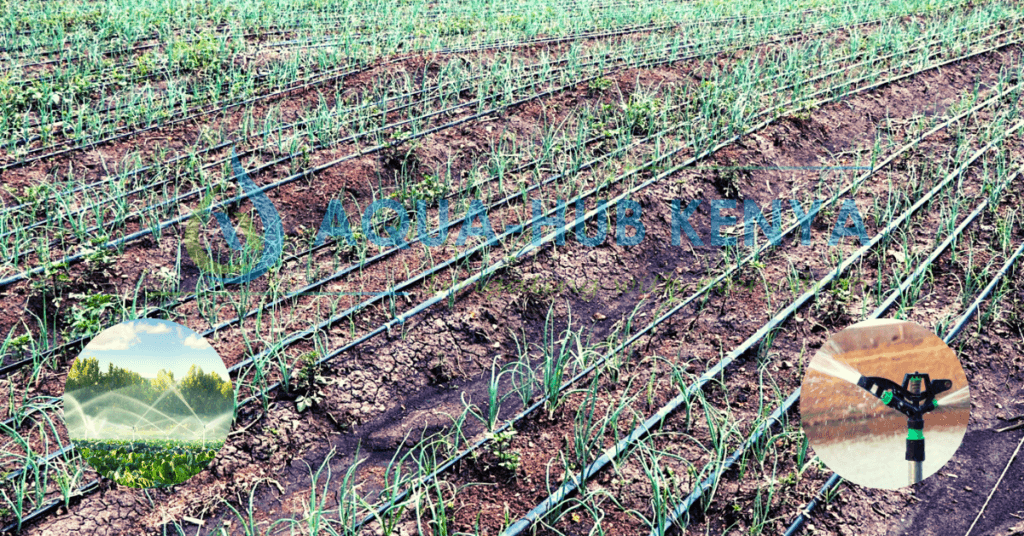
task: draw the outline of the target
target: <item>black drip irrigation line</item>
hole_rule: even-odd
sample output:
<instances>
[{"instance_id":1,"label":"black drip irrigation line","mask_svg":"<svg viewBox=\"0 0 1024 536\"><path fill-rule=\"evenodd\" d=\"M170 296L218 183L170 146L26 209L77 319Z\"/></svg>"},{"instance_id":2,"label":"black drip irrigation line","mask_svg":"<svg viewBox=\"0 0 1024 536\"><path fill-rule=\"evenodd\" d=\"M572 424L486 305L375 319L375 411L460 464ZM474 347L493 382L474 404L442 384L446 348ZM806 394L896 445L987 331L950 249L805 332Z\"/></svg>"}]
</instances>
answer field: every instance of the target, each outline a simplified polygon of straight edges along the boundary
<instances>
[{"instance_id":1,"label":"black drip irrigation line","mask_svg":"<svg viewBox=\"0 0 1024 536\"><path fill-rule=\"evenodd\" d=\"M760 442L776 423L780 424L799 399L801 390L798 386L772 415L761 424L746 440L688 495L686 499L673 508L664 523L652 530L651 536L663 536L675 523L684 529L689 523L689 512L703 497L709 491L717 488L719 478L743 458L749 449ZM865 320L881 318L925 273L939 257L949 249L969 226L982 215L989 205L989 199L985 198L957 227L945 240L939 244L927 258L888 295ZM965 171L969 162L950 175L921 200L914 204L918 208L948 185ZM999 192L1021 175L1018 170L1002 182ZM976 159L993 147L994 142L972 156L972 160ZM968 318L975 312L969 308L964 316ZM823 286L819 284L815 286L815 293ZM891 225L886 228L887 232L895 227ZM949 343L954 335L944 342ZM914 211L913 206L907 212Z\"/></svg>"},{"instance_id":2,"label":"black drip irrigation line","mask_svg":"<svg viewBox=\"0 0 1024 536\"><path fill-rule=\"evenodd\" d=\"M608 68L606 62L596 61L592 63L606 69L597 74L579 79L565 85L540 92L503 106L487 110L387 143L364 149L310 170L304 171L260 188L259 192L264 192L324 170L348 160L402 144L448 128L490 115L593 80L603 75L623 67L645 67L662 63L694 58L713 53L721 53L727 50L736 50L766 43L762 42L724 49L700 51L689 57L678 56L667 60L651 60L646 57L640 59L628 58L621 59L621 64ZM418 117L395 122L367 133L361 133L350 136L354 141L385 130L389 130L434 116L442 115L489 100L495 100L507 92L502 88L501 92L422 115ZM149 206L122 217L121 221L136 217L146 212L196 197L203 192L203 188L198 188L175 198ZM110 249L151 234L154 229L145 229L116 240L111 240L95 246L104 249ZM44 271L46 266L40 266L0 280L0 289ZM253 171L258 171L286 162L301 153L295 153L262 165ZM186 215L160 223L159 231L188 219L192 215ZM85 253L65 257L56 263L65 265L82 261ZM214 205L211 209L219 208L246 198L248 193ZM680 55L680 44L667 46L657 53L664 54L667 50ZM516 91L537 86L541 81L533 81L518 87ZM857 25L872 24L878 21L869 21ZM101 226L93 226L90 231L98 230Z\"/></svg>"},{"instance_id":3,"label":"black drip irrigation line","mask_svg":"<svg viewBox=\"0 0 1024 536\"><path fill-rule=\"evenodd\" d=\"M802 509L793 523L785 532L783 536L794 536L799 533L805 521L810 518L813 511L819 503L826 502L831 490L840 484L843 479L834 472L806 506Z\"/></svg>"},{"instance_id":4,"label":"black drip irrigation line","mask_svg":"<svg viewBox=\"0 0 1024 536\"><path fill-rule=\"evenodd\" d=\"M593 462L576 475L570 478L523 517L502 532L501 536L516 536L544 517L592 476L616 459L639 439L645 437L662 424L667 416L691 399L698 390L718 376L724 376L727 366L759 344L765 337L784 323L801 307L810 301L816 299L819 291L828 286L865 254L870 251L896 228L900 226L937 194L963 173L969 165L986 153L995 145L994 140L978 151L905 211L900 217L892 221L869 242L847 258L783 310L776 314L753 334L666 404L624 438L606 450ZM677 510L684 512L710 488L713 482L705 480ZM1020 122L1002 136L1024 127L1024 122ZM772 415L777 419L784 413L780 411ZM739 457L735 455L728 460L734 463ZM792 395L787 401L792 404L796 397ZM660 534L664 530L656 528L655 535ZM752 443L743 443L744 451ZM716 482L718 475L711 475Z\"/></svg>"},{"instance_id":5,"label":"black drip irrigation line","mask_svg":"<svg viewBox=\"0 0 1024 536\"><path fill-rule=\"evenodd\" d=\"M646 333L694 301L767 248L767 243L756 253L752 254L694 294L684 302L680 304L588 367L560 387L560 393L588 375L600 365L633 343ZM356 527L361 527L389 510L410 494L413 488L429 482L490 441L491 437L486 437L440 466L429 475L421 479L393 498L359 523ZM432 303L425 303L356 340L320 359L317 364L323 364L377 335L402 324L414 315L427 309ZM505 261L500 261L487 270L471 277L458 285L435 297L439 301L453 295L484 277L489 276L505 265ZM892 156L877 167L876 171L892 162L897 155L910 149L925 136L935 133L970 113L969 110L950 120L942 126L934 129L913 142L905 145L897 154ZM539 401L495 430L492 434L500 434L544 405L543 401ZM637 188L640 189L693 163L697 158L687 162L654 178ZM259 395L251 397L242 402L240 406L256 401L262 396L279 387L281 383L275 383ZM574 222L560 231L555 231L546 236L541 243L553 240L562 232L577 224ZM736 136L707 152L703 157L716 151L738 140L740 136ZM855 93L893 82L894 78L850 93ZM584 221L598 214L600 210L595 210L582 217ZM785 231L787 235L799 227L799 222ZM843 191L848 191L861 183L855 182ZM756 130L771 122L767 121L751 130ZM534 246L528 246L517 257L530 250ZM912 73L897 78L907 77L919 73Z\"/></svg>"},{"instance_id":6,"label":"black drip irrigation line","mask_svg":"<svg viewBox=\"0 0 1024 536\"><path fill-rule=\"evenodd\" d=\"M389 330L393 327L402 324L409 318L425 310L440 300L450 297L484 277L489 276L507 265L508 261L502 260L483 271L452 287L445 292L439 293L433 298L391 321L364 337L366 339ZM1005 43L1005 44L969 54L955 59L908 73L846 93L842 97L868 90L888 84L900 79L905 78L961 60L1012 45L1014 43ZM615 204L631 193L647 187L657 181L695 162L697 158L692 158L686 162L667 171L631 189L617 197L611 204ZM577 223L573 222L559 231L555 231L547 235L539 242L534 243L521 250L516 256L517 258L534 249L539 249L540 245L556 239L563 232ZM364 341L357 341L338 349L321 359L317 364L323 364L360 343ZM280 386L279 382L265 389L262 394L248 398L239 405L240 407L257 400L259 396L264 396ZM737 135L721 143L705 153L702 157L712 153L738 140L741 135ZM660 157L649 163L648 167L662 160L669 158L683 149L679 149ZM602 207L589 213L582 218L584 221L597 215L607 207ZM776 118L772 118L753 127L750 132L758 130L771 123ZM580 195L579 200L595 193L603 187L599 187L585 194ZM636 169L619 178L621 180L628 176L638 173L642 170ZM521 231L525 229L524 225L514 227L513 231ZM455 460L444 465L445 469L454 464ZM473 447L473 450L488 440L484 441ZM401 496L406 496L410 490L406 490ZM482 244L478 247L488 246L491 241L486 244ZM824 100L828 101L840 97L833 97ZM457 457L461 459L468 451ZM369 518L359 525L369 522ZM547 213L548 215L556 211L552 210ZM576 377L571 382L577 380L580 376ZM510 425L510 421L502 429ZM563 388L568 387L567 383Z\"/></svg>"},{"instance_id":7,"label":"black drip irrigation line","mask_svg":"<svg viewBox=\"0 0 1024 536\"><path fill-rule=\"evenodd\" d=\"M36 161L76 151L87 149L97 145L129 137L158 128L193 119L200 116L218 112L257 101L278 96L287 92L304 89L339 79L363 71L366 67L351 70L353 66L350 65L317 73L316 76L330 76L320 80L308 81L298 86L285 88L277 92L226 105L221 105L211 110L201 110L202 107L211 106L209 103L173 114L184 116L175 120L113 136L109 136L100 140L37 156L0 165L0 171L20 167ZM64 142L34 149L29 154L57 148L77 140L67 140ZM486 50L507 46L507 42L496 45L482 45L471 50ZM713 41L705 41L695 39L686 45L692 47L704 46ZM410 55L403 55L384 61L384 65L407 59ZM612 32L608 36L626 35L634 31ZM532 45L534 41L519 42L519 46ZM116 128L113 132L130 127L126 125ZM952 6L934 10L934 11L950 9L958 6ZM734 42L736 39L720 39L724 42ZM884 19L859 24L867 24L879 22ZM475 75L472 79L479 78L487 74ZM547 40L543 39L535 41L542 43ZM899 14L890 18L900 18Z\"/></svg>"},{"instance_id":8,"label":"black drip irrigation line","mask_svg":"<svg viewBox=\"0 0 1024 536\"><path fill-rule=\"evenodd\" d=\"M987 286L979 294L943 340L947 345L954 340L972 319L982 304L994 290L1001 279L1008 275L1018 260L1024 253L1024 241L1010 257L1009 257ZM817 495L805 508L800 511L785 533L785 536L794 536L800 533L805 522L809 519L819 501ZM826 494L839 484L842 479L837 473L833 473L819 492L819 496Z\"/></svg>"},{"instance_id":9,"label":"black drip irrigation line","mask_svg":"<svg viewBox=\"0 0 1024 536\"><path fill-rule=\"evenodd\" d=\"M58 449L53 452L49 453L45 456L40 457L36 457L33 463L38 466L41 467L49 465L53 460L64 455L74 452L75 448L73 444L69 444ZM3 482L8 482L21 476L28 469L25 467L21 467L3 477Z\"/></svg>"},{"instance_id":10,"label":"black drip irrigation line","mask_svg":"<svg viewBox=\"0 0 1024 536\"><path fill-rule=\"evenodd\" d=\"M44 518L51 513L57 510L65 501L61 499L54 499L39 508L31 512L20 520L11 523L4 527L0 532L4 534L9 534L20 531L23 526ZM69 498L71 500L79 500L101 489L99 479L94 479L74 492Z\"/></svg>"},{"instance_id":11,"label":"black drip irrigation line","mask_svg":"<svg viewBox=\"0 0 1024 536\"><path fill-rule=\"evenodd\" d=\"M358 137L366 137L373 133L376 133L388 129L392 129L405 124L431 117L437 115L447 113L471 105L475 102L482 102L486 98L482 98L472 101L451 107L447 109L427 114L414 119L409 119L381 127L375 131L365 133L355 134L330 143L332 145L344 142L350 140L358 141ZM179 202L196 196L200 194L202 189L197 189L190 192L178 196L177 198L154 205L149 206L122 217L119 221L125 221L132 218L140 216L144 212L151 211L175 202ZM264 169L277 164L283 163L303 153L292 153L271 163L265 164L257 169ZM25 278L29 272L24 272L21 274L4 280L0 280L0 288ZM874 24L900 17L896 16L889 19L878 19L859 23L853 26L867 25ZM693 45L684 45L688 48L694 48L698 46L706 46L715 41L713 40ZM1011 32L1007 31L1001 33L986 37L985 40L992 39ZM583 66L599 65L604 68L605 63L599 60ZM668 45L665 50L672 49L678 50L680 44ZM118 198L138 192L146 188L138 188L132 192L118 196ZM230 144L230 142L224 142L216 148L223 148ZM97 230L102 226L98 225L89 229L90 232ZM407 104L395 109L402 109L416 104ZM536 81L534 83L525 85L520 88L525 87L536 85ZM408 140L400 140L393 145L406 142ZM206 165L204 168L216 165L222 162ZM710 51L704 51L697 54L698 55L710 53ZM636 62L639 65L643 64L644 59ZM822 33L829 30L819 30L815 33ZM19 258L28 253L18 253ZM745 48L753 45L744 45L738 48ZM36 224L32 224L32 226L37 226L43 222L37 222ZM629 66L629 61L626 59L626 65ZM584 79L581 83L585 82L590 79ZM806 36L806 31L800 32ZM110 242L104 247L110 247ZM80 260L81 254L75 261ZM370 152L378 148L374 148L369 150ZM161 230L166 227L161 225ZM35 269L38 271L42 267ZM721 53L721 50L715 53ZM367 150L362 153L366 154ZM659 53L664 53L664 49L663 51Z\"/></svg>"},{"instance_id":12,"label":"black drip irrigation line","mask_svg":"<svg viewBox=\"0 0 1024 536\"><path fill-rule=\"evenodd\" d=\"M357 341L348 345L344 348L335 353L334 355L339 354L352 348L361 343L363 341ZM714 282L710 285L701 291L697 293L696 297L702 294L713 285L717 283L717 282L721 280L721 278L720 278L715 282ZM388 329L387 326L383 326L383 329L380 329L378 332L370 334L366 336L367 339ZM276 384L267 389L264 393L264 395L268 392L278 387L278 384ZM256 398L257 397L251 397L251 398L242 403L241 405L246 405L250 402ZM430 303L426 303L418 310L420 311L425 309L428 306L433 304ZM603 158L600 158L587 164L587 166L593 165L594 164L602 159ZM322 360L321 359L321 363L325 362L329 360L333 357L333 355L327 357ZM406 316L411 316L415 314L419 311L414 311L410 313ZM960 117L966 116L967 114L971 112L972 111L967 111L969 112L964 112ZM442 299L445 297L443 295L438 295L438 300ZM57 403L56 399L53 399L52 403ZM550 182L550 180L554 180L557 176L552 178L547 182ZM467 252L466 255L472 254L472 252ZM10 420L9 418L8 421L13 421L13 416ZM228 323L226 323L219 326L222 327ZM792 229L791 229L786 232L788 233L792 231ZM983 105L979 105L978 109L979 108L984 105L983 103ZM549 215L554 211L549 211ZM826 91L821 91L818 93L822 93ZM736 269L740 268L737 265ZM681 305L677 310L682 307ZM990 102L993 99L989 99ZM605 157L609 156L611 155L605 155L607 156ZM246 315L248 316L246 317L250 316L252 315ZM282 301L284 300L280 300L278 301ZM264 308L267 306L263 306ZM218 329L220 328L216 328L214 329ZM448 294L451 295L451 293ZM353 311L355 310L354 308Z\"/></svg>"}]
</instances>

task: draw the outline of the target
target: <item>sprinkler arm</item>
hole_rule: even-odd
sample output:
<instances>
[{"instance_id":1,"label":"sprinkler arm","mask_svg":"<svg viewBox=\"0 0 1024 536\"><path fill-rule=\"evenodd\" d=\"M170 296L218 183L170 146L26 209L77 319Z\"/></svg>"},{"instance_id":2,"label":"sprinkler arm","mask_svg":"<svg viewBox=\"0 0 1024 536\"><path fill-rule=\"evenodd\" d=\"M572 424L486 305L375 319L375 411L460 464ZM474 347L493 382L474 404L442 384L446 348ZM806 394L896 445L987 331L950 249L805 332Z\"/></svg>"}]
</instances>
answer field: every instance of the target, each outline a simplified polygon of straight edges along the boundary
<instances>
[{"instance_id":1,"label":"sprinkler arm","mask_svg":"<svg viewBox=\"0 0 1024 536\"><path fill-rule=\"evenodd\" d=\"M951 388L952 382L947 379L931 381L928 375L916 373L906 374L902 386L886 378L862 376L856 384L881 400L889 407L898 411L911 419L919 419L926 413L934 410L937 406L934 400L935 396ZM911 393L908 389L909 381L919 377L923 383L923 388L920 393Z\"/></svg>"}]
</instances>

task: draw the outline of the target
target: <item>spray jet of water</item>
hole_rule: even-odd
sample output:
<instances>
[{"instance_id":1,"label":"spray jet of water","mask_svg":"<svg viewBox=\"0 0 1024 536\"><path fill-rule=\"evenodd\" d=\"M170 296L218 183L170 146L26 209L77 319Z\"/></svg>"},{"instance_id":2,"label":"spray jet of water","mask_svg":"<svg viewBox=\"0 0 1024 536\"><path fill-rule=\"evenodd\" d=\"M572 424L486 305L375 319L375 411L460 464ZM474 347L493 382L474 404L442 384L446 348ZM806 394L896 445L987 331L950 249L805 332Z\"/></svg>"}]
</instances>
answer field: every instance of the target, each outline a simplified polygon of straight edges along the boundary
<instances>
[{"instance_id":1,"label":"spray jet of water","mask_svg":"<svg viewBox=\"0 0 1024 536\"><path fill-rule=\"evenodd\" d=\"M849 365L823 353L819 353L814 356L809 365L809 369L840 379L856 385L862 376L858 370Z\"/></svg>"}]
</instances>

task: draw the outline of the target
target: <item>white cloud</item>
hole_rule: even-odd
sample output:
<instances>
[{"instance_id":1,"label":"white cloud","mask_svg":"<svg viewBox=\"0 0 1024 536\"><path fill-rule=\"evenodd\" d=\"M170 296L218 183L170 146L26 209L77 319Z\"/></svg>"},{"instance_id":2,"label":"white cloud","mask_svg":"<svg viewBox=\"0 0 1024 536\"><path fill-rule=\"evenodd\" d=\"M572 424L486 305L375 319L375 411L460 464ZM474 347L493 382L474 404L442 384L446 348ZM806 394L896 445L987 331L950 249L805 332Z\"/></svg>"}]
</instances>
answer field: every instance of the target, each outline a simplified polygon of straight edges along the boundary
<instances>
[{"instance_id":1,"label":"white cloud","mask_svg":"<svg viewBox=\"0 0 1024 536\"><path fill-rule=\"evenodd\" d=\"M185 346L197 350L205 350L210 348L208 342L203 338L195 334L193 334L183 340L182 343Z\"/></svg>"},{"instance_id":2,"label":"white cloud","mask_svg":"<svg viewBox=\"0 0 1024 536\"><path fill-rule=\"evenodd\" d=\"M136 332L132 324L119 324L105 330L96 337L87 345L86 349L96 351L127 350L133 345L139 342Z\"/></svg>"},{"instance_id":3,"label":"white cloud","mask_svg":"<svg viewBox=\"0 0 1024 536\"><path fill-rule=\"evenodd\" d=\"M170 333L171 329L168 325L163 323L152 325L139 322L130 322L116 325L102 332L89 343L86 348L95 351L109 351L128 350L134 345L141 342L138 336L141 333L156 335Z\"/></svg>"},{"instance_id":4,"label":"white cloud","mask_svg":"<svg viewBox=\"0 0 1024 536\"><path fill-rule=\"evenodd\" d=\"M162 323L154 325L139 323L133 323L136 333L161 334L165 334L171 331L170 327L166 324Z\"/></svg>"}]
</instances>

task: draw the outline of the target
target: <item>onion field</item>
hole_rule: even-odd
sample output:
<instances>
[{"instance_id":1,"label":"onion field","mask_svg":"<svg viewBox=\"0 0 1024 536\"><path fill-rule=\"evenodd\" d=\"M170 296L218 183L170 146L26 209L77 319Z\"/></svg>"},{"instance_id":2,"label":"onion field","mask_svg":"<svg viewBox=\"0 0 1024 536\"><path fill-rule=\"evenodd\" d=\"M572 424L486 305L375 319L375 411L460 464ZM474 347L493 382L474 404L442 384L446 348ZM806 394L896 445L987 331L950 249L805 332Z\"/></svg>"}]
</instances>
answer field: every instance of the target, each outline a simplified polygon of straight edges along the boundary
<instances>
[{"instance_id":1,"label":"onion field","mask_svg":"<svg viewBox=\"0 0 1024 536\"><path fill-rule=\"evenodd\" d=\"M1024 470L1018 455L1024 417L1024 167L1024 4L1015 0L659 0L87 0L0 1L0 532L35 535L501 535L1016 534ZM957 353L970 387L970 422L962 444L945 467L916 485L885 492L846 482L819 460L800 426L800 388L811 357L835 332L869 319L904 319L926 327ZM64 389L76 355L105 328L134 319L166 319L192 328L225 360L234 409L216 414L228 440L70 438Z\"/></svg>"}]
</instances>

